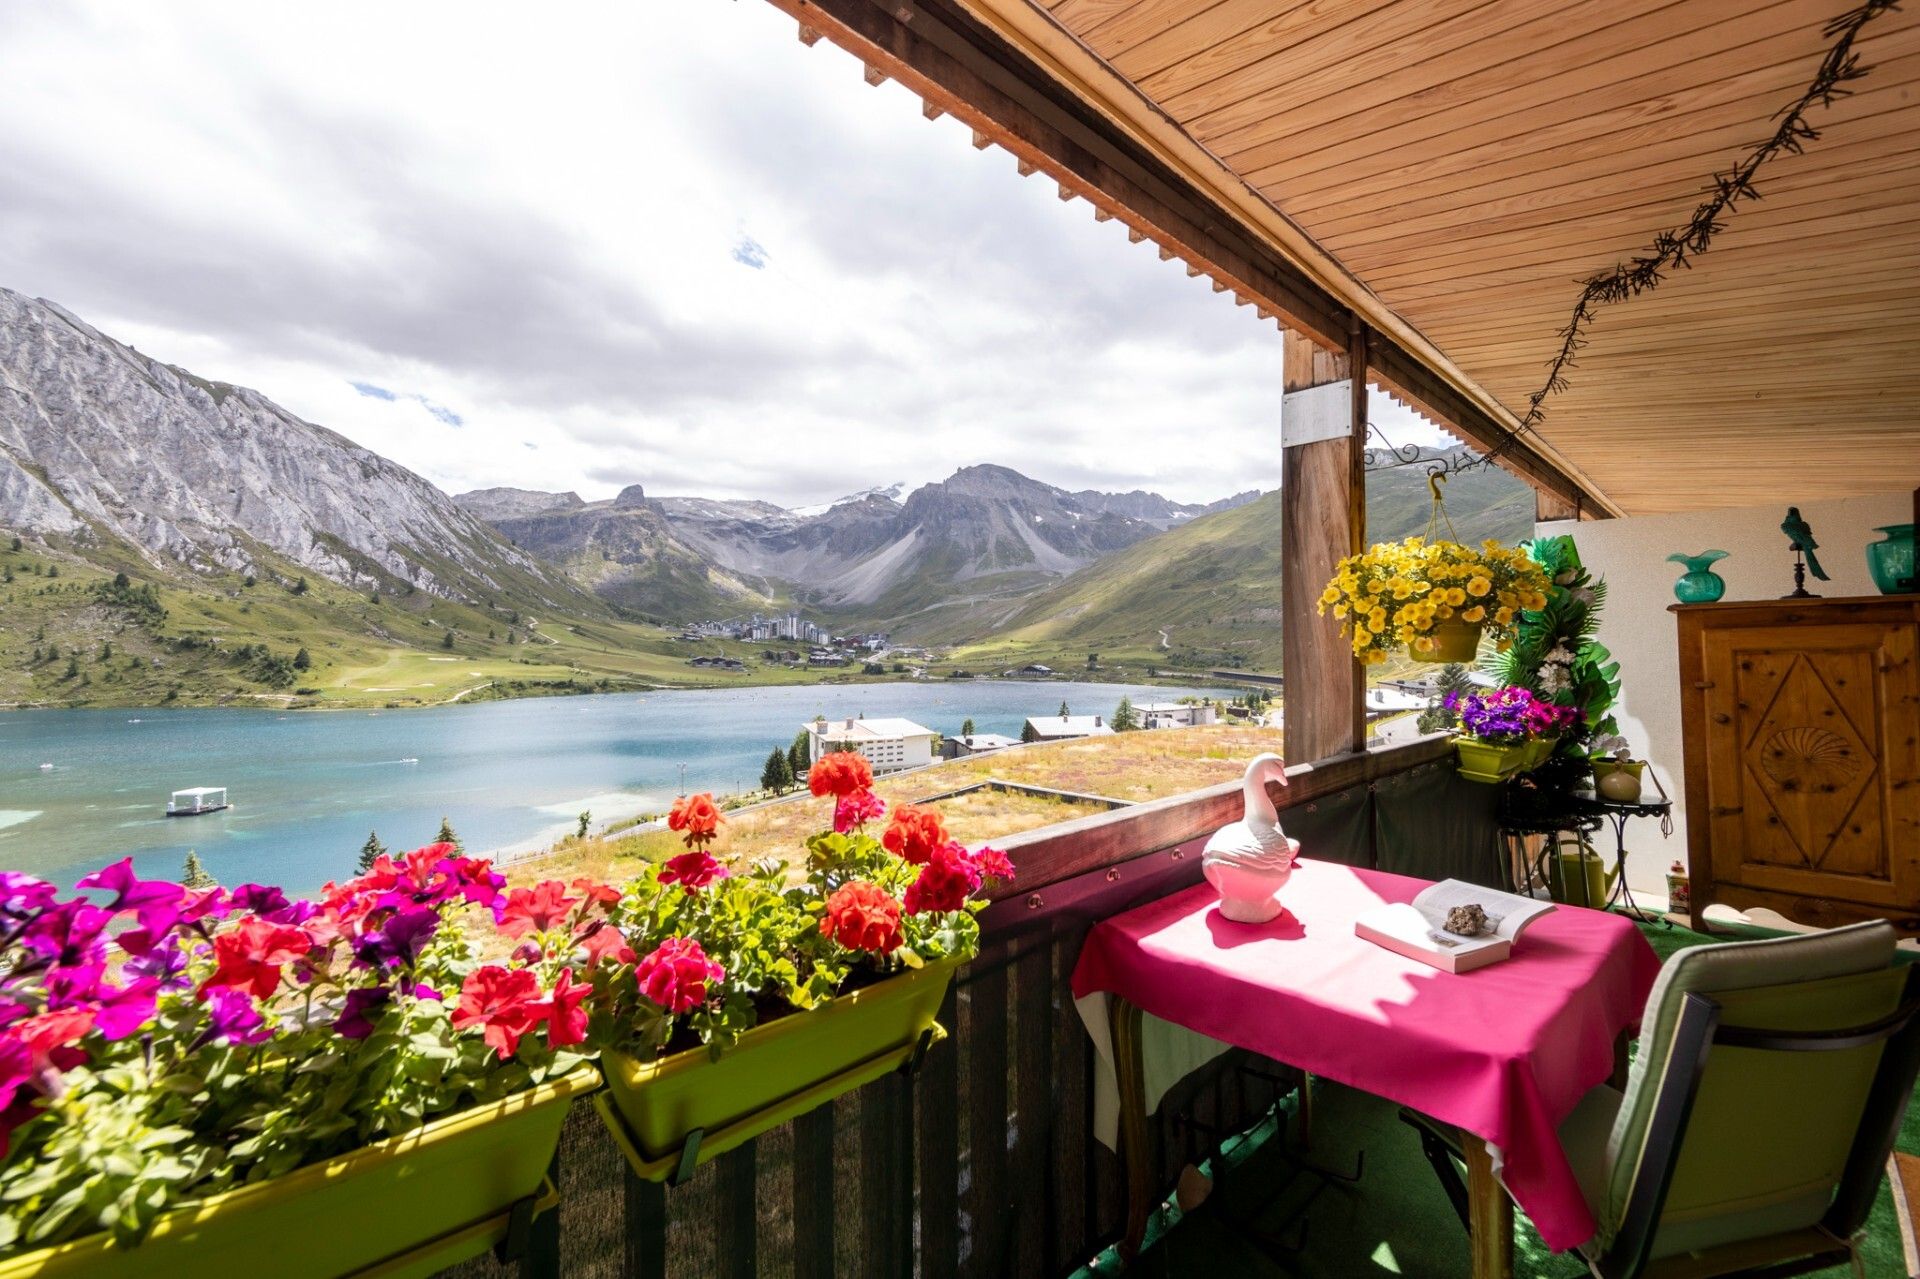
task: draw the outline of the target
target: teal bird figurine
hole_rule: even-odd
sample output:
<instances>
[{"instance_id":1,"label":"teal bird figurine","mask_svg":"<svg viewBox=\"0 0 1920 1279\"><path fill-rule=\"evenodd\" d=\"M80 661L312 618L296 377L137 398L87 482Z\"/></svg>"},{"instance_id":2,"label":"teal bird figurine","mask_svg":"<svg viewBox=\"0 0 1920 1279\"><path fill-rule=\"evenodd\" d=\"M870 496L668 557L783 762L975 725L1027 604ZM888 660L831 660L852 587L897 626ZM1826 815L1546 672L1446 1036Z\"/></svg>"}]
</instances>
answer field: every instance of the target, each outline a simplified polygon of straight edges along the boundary
<instances>
[{"instance_id":1,"label":"teal bird figurine","mask_svg":"<svg viewBox=\"0 0 1920 1279\"><path fill-rule=\"evenodd\" d=\"M1797 506L1790 506L1786 518L1780 526L1788 538L1792 547L1804 555L1808 568L1816 578L1823 581L1830 580L1820 565L1815 554L1817 546L1809 526L1799 513Z\"/></svg>"}]
</instances>

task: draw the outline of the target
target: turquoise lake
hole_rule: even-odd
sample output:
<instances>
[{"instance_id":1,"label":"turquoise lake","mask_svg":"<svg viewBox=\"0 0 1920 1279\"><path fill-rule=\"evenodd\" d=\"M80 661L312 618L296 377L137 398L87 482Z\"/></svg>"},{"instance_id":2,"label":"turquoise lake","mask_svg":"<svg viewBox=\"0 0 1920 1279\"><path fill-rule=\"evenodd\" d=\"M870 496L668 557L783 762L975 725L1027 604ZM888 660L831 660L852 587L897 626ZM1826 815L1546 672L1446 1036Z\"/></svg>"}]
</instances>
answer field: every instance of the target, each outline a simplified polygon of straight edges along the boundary
<instances>
[{"instance_id":1,"label":"turquoise lake","mask_svg":"<svg viewBox=\"0 0 1920 1279\"><path fill-rule=\"evenodd\" d=\"M977 731L1017 735L1026 716L1055 713L1063 699L1079 714L1109 714L1124 694L1138 700L1171 700L1193 690L1112 685L981 681L933 684L893 683L631 693L482 703L421 710L302 712L215 709L45 710L0 712L0 867L34 873L66 885L89 870L130 853L146 876L176 878L190 848L223 883L263 882L302 892L350 874L370 829L395 850L427 843L447 816L470 851L543 845L570 829L583 808L601 821L665 809L679 790L682 764L689 791L735 792L755 787L769 749L789 744L803 722L817 715L903 716L953 735L970 716ZM171 820L163 815L169 792L197 785L227 786L234 806L221 813Z\"/></svg>"}]
</instances>

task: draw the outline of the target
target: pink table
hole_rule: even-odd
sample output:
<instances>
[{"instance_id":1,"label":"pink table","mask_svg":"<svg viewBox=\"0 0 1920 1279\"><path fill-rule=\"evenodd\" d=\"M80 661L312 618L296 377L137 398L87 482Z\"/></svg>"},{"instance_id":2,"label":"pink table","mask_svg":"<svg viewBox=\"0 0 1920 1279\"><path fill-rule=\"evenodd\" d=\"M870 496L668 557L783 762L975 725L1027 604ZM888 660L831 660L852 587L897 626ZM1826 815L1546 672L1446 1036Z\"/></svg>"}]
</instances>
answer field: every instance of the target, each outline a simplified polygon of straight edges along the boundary
<instances>
[{"instance_id":1,"label":"pink table","mask_svg":"<svg viewBox=\"0 0 1920 1279\"><path fill-rule=\"evenodd\" d=\"M1090 932L1073 976L1075 997L1102 992L1161 1019L1405 1105L1460 1128L1468 1136L1469 1170L1485 1197L1496 1173L1553 1250L1563 1250L1589 1239L1596 1226L1556 1134L1583 1094L1615 1072L1615 1040L1637 1023L1659 965L1652 949L1628 919L1565 905L1530 924L1508 960L1468 974L1450 975L1365 941L1353 933L1354 917L1383 902L1410 901L1427 883L1418 879L1303 859L1281 896L1288 909L1268 925L1237 925L1219 915L1213 890L1204 884L1102 922ZM1503 1195L1497 1204L1475 1202L1475 1228L1493 1231L1512 1217ZM1475 1239L1476 1273L1491 1250L1495 1241Z\"/></svg>"}]
</instances>

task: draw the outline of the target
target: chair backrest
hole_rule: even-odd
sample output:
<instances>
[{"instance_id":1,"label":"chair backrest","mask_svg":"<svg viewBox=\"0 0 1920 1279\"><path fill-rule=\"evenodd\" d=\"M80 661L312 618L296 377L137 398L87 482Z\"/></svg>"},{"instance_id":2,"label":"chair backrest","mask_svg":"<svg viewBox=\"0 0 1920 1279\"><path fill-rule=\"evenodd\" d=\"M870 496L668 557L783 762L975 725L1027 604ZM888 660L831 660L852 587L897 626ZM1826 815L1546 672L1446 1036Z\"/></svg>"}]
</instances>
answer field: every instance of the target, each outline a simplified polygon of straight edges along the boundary
<instances>
[{"instance_id":1,"label":"chair backrest","mask_svg":"<svg viewBox=\"0 0 1920 1279\"><path fill-rule=\"evenodd\" d=\"M1669 958L1650 996L1639 1049L1608 1146L1609 1196L1599 1241L1604 1249L1621 1229L1653 1231L1646 1255L1665 1256L1816 1225L1828 1214L1866 1112L1885 1044L1881 1039L1837 1051L1778 1051L1711 1042L1717 1027L1794 1032L1830 1031L1876 1023L1900 1007L1906 973L1891 967L1896 936L1890 925L1878 922L1802 936L1690 948ZM1628 1220L1637 1203L1643 1214L1655 1178L1665 1182L1656 1226ZM1649 1151L1649 1133L1656 1123L1681 1126L1678 1149Z\"/></svg>"}]
</instances>

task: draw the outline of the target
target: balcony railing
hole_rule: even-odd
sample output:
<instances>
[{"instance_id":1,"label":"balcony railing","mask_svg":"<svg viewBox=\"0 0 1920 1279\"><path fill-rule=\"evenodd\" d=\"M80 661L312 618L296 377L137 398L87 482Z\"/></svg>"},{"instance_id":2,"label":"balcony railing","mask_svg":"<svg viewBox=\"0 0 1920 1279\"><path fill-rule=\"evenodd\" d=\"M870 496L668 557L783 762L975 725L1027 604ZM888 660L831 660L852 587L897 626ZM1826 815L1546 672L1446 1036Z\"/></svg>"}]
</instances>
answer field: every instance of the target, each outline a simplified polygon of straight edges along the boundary
<instances>
[{"instance_id":1,"label":"balcony railing","mask_svg":"<svg viewBox=\"0 0 1920 1279\"><path fill-rule=\"evenodd\" d=\"M558 1154L559 1209L538 1220L528 1252L516 1266L485 1259L449 1272L463 1279L671 1279L766 1275L875 1277L1048 1276L1069 1272L1117 1237L1122 1224L1121 1168L1116 1156L1091 1138L1091 1044L1073 1007L1069 981L1083 936L1095 921L1200 881L1199 847L1213 830L1241 815L1239 785L1234 783L1029 832L1006 842L1022 881L987 909L982 952L957 980L940 1018L952 1037L928 1054L917 1077L889 1076L704 1165L680 1188L633 1177L589 1106L576 1108ZM1278 799L1287 829L1309 855L1431 877L1489 878L1499 864L1491 788L1459 781L1445 740L1430 740L1295 768ZM1246 1054L1230 1053L1184 1084L1156 1121L1165 1183L1188 1158L1175 1114L1223 1131L1248 1126L1273 1097L1227 1085Z\"/></svg>"}]
</instances>

